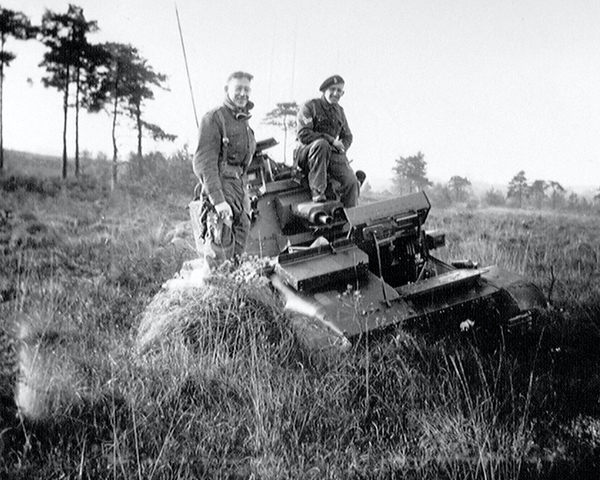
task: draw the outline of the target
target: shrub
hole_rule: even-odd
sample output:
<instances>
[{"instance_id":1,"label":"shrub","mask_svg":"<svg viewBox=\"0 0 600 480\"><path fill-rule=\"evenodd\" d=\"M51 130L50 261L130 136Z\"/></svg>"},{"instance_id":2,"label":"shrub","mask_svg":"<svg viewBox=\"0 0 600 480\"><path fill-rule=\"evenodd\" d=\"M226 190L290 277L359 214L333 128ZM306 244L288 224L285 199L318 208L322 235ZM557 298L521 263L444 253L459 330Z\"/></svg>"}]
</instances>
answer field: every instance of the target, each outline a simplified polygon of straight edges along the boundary
<instances>
[{"instance_id":1,"label":"shrub","mask_svg":"<svg viewBox=\"0 0 600 480\"><path fill-rule=\"evenodd\" d=\"M489 190L484 194L483 202L487 205L490 206L503 206L507 203L504 194L500 191L493 188Z\"/></svg>"},{"instance_id":2,"label":"shrub","mask_svg":"<svg viewBox=\"0 0 600 480\"><path fill-rule=\"evenodd\" d=\"M192 170L192 156L185 148L166 158L159 152L153 152L143 156L142 161L135 155L131 155L122 179L123 184L126 190L137 196L156 199L175 193L189 192L190 200L197 180Z\"/></svg>"}]
</instances>

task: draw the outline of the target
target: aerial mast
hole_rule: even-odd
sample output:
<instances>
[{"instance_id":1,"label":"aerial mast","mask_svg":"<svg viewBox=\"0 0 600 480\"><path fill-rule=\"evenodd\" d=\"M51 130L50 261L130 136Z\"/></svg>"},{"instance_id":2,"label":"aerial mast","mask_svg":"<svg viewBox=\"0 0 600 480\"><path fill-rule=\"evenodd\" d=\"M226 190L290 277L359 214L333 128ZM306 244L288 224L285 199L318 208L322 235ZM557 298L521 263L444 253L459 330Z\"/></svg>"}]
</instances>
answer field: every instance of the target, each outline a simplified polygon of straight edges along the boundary
<instances>
[{"instance_id":1,"label":"aerial mast","mask_svg":"<svg viewBox=\"0 0 600 480\"><path fill-rule=\"evenodd\" d=\"M184 60L186 71L187 78L191 97L196 127L199 128L199 124L197 112L194 97L189 68L185 46L181 25L177 4L175 2L175 10L180 38Z\"/></svg>"}]
</instances>

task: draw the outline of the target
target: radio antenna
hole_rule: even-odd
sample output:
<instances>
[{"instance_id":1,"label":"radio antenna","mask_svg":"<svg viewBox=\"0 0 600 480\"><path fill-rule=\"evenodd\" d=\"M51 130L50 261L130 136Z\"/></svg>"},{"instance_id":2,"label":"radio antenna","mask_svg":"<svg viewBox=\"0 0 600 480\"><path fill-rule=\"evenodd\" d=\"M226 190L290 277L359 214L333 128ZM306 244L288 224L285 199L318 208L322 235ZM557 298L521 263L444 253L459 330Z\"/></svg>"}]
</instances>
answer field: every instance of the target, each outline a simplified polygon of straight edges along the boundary
<instances>
[{"instance_id":1,"label":"radio antenna","mask_svg":"<svg viewBox=\"0 0 600 480\"><path fill-rule=\"evenodd\" d=\"M192 85L190 75L189 68L185 46L181 25L177 4L175 2L175 10L180 38L183 54L186 71L187 77L192 103L196 127L199 128L199 124L198 119L194 97Z\"/></svg>"}]
</instances>

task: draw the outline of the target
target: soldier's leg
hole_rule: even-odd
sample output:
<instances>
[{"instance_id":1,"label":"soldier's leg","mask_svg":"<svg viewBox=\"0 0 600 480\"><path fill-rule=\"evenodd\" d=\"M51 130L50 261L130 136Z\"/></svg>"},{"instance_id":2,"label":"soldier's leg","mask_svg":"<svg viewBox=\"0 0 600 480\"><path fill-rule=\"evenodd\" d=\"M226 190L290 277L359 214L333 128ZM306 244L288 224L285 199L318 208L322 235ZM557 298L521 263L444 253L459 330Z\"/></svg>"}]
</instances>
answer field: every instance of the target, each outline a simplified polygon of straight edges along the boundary
<instances>
[{"instance_id":1,"label":"soldier's leg","mask_svg":"<svg viewBox=\"0 0 600 480\"><path fill-rule=\"evenodd\" d=\"M355 173L351 167L345 154L332 153L329 166L329 174L341 184L339 189L341 196L341 201L345 208L350 208L358 205L358 201L360 189L360 185Z\"/></svg>"},{"instance_id":2,"label":"soldier's leg","mask_svg":"<svg viewBox=\"0 0 600 480\"><path fill-rule=\"evenodd\" d=\"M329 143L324 139L320 139L311 143L308 147L307 163L308 171L308 178L309 184L313 198L325 194L327 186L327 172L329 167L330 157L332 153L332 149Z\"/></svg>"},{"instance_id":3,"label":"soldier's leg","mask_svg":"<svg viewBox=\"0 0 600 480\"><path fill-rule=\"evenodd\" d=\"M217 217L215 213L210 214L208 221L208 233L207 244L205 247L205 257L207 262L211 268L217 267L225 261L234 259L236 243L235 232L235 226L236 220L239 216L241 202L238 198L240 194L239 192L243 192L242 184L242 180L237 178L222 176L221 181L225 201L232 207L233 217L225 219Z\"/></svg>"},{"instance_id":4,"label":"soldier's leg","mask_svg":"<svg viewBox=\"0 0 600 480\"><path fill-rule=\"evenodd\" d=\"M234 245L231 254L232 257L239 257L244 253L247 239L250 227L250 220L249 216L250 208L250 203L247 193L241 180L237 180L223 185L223 191L226 200L232 208L233 215L232 230Z\"/></svg>"},{"instance_id":5,"label":"soldier's leg","mask_svg":"<svg viewBox=\"0 0 600 480\"><path fill-rule=\"evenodd\" d=\"M235 245L232 224L232 219L225 219L219 218L212 212L208 222L208 234L206 239L205 252L205 259L211 269L216 268L224 262L232 259Z\"/></svg>"},{"instance_id":6,"label":"soldier's leg","mask_svg":"<svg viewBox=\"0 0 600 480\"><path fill-rule=\"evenodd\" d=\"M246 248L246 244L249 232L250 226L250 220L248 215L246 212L242 212L242 213L234 222L233 228L234 236L234 242L235 242L233 255L236 257L240 257L245 252Z\"/></svg>"}]
</instances>

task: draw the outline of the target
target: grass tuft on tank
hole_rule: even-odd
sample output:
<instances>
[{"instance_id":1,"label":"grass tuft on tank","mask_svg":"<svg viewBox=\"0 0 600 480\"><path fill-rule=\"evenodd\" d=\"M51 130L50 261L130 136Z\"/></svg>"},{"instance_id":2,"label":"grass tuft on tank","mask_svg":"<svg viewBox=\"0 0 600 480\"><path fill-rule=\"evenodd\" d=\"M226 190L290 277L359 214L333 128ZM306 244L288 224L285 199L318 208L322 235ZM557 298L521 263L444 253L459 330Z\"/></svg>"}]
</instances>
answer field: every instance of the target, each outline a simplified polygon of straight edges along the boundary
<instances>
[{"instance_id":1,"label":"grass tuft on tank","mask_svg":"<svg viewBox=\"0 0 600 480\"><path fill-rule=\"evenodd\" d=\"M281 300L275 295L266 278L260 275L261 264L257 261L247 260L236 268L226 265L207 277L202 282L177 284L167 282L150 303L142 315L136 341L139 351L143 353L152 348L164 343L183 342L200 356L217 352L230 357L248 357L257 352L279 362L287 362L291 356L298 354L301 347L297 340L289 317L285 314Z\"/></svg>"}]
</instances>

